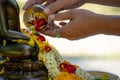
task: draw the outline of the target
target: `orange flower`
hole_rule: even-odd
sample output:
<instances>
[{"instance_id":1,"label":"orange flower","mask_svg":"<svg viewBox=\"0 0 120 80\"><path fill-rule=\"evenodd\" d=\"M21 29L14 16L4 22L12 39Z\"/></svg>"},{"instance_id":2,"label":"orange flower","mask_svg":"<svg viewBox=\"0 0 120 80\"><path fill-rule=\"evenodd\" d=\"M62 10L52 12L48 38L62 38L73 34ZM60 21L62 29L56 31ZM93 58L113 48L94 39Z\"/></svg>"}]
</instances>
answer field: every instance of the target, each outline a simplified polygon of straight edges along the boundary
<instances>
[{"instance_id":1,"label":"orange flower","mask_svg":"<svg viewBox=\"0 0 120 80\"><path fill-rule=\"evenodd\" d=\"M61 72L60 75L59 75L54 79L52 80L84 80L80 78L76 75L71 73L65 72Z\"/></svg>"}]
</instances>

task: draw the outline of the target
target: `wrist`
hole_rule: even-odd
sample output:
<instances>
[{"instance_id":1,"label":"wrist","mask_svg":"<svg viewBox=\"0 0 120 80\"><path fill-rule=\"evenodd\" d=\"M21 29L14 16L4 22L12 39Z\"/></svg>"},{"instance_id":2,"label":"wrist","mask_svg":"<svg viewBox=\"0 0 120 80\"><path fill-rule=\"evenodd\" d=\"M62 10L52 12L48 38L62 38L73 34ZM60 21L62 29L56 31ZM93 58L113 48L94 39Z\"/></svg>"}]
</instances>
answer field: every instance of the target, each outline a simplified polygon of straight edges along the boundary
<instances>
[{"instance_id":1,"label":"wrist","mask_svg":"<svg viewBox=\"0 0 120 80\"><path fill-rule=\"evenodd\" d=\"M120 16L106 15L101 15L99 14L97 15L98 17L97 23L96 21L97 27L99 29L97 29L99 33L101 33L109 35L120 35L120 25L119 27L120 23Z\"/></svg>"}]
</instances>

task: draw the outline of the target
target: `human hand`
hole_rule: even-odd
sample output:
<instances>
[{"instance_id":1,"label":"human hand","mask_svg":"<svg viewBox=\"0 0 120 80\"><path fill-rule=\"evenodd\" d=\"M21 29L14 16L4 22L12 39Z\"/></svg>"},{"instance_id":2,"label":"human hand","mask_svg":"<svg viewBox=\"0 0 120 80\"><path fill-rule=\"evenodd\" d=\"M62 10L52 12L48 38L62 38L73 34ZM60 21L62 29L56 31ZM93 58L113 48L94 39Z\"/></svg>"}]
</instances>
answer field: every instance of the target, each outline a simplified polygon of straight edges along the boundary
<instances>
[{"instance_id":1,"label":"human hand","mask_svg":"<svg viewBox=\"0 0 120 80\"><path fill-rule=\"evenodd\" d=\"M98 18L99 18L98 14L96 14L90 11L81 9L74 9L66 12L60 13L59 13L51 15L50 16L51 19L59 21L66 20L71 20L67 23L63 22L60 22L60 25L63 27L55 26L51 29L48 29L43 32L43 34L54 37L56 37L56 36L59 32L60 37L69 39L70 40L76 40L82 38L83 38L99 33L101 29L100 28L102 27L97 27L98 24L97 24L99 20Z\"/></svg>"},{"instance_id":2,"label":"human hand","mask_svg":"<svg viewBox=\"0 0 120 80\"><path fill-rule=\"evenodd\" d=\"M48 16L52 14L56 13L62 10L68 9L72 9L78 7L79 7L85 3L85 0L55 0L55 1L49 4L48 5L44 10L44 11Z\"/></svg>"},{"instance_id":3,"label":"human hand","mask_svg":"<svg viewBox=\"0 0 120 80\"><path fill-rule=\"evenodd\" d=\"M80 6L84 4L85 2L85 0L28 0L24 6L23 9L25 10L26 9L33 4L37 4L35 3L40 4L44 4L42 3L46 2L45 7L46 5L45 12L45 13L49 15L53 13L58 12L63 9L72 9Z\"/></svg>"}]
</instances>

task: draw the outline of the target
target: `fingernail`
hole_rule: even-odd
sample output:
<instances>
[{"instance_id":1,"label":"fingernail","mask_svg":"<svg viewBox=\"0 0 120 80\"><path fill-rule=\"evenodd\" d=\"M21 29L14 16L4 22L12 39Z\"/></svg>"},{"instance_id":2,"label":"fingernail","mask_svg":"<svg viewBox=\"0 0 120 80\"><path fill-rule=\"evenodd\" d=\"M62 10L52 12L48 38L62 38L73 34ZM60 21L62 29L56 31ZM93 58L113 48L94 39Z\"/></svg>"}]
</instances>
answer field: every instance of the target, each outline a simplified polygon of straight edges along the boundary
<instances>
[{"instance_id":1,"label":"fingernail","mask_svg":"<svg viewBox=\"0 0 120 80\"><path fill-rule=\"evenodd\" d=\"M53 20L55 19L55 14L51 15L48 17Z\"/></svg>"},{"instance_id":2,"label":"fingernail","mask_svg":"<svg viewBox=\"0 0 120 80\"><path fill-rule=\"evenodd\" d=\"M49 10L51 9L45 8L44 11L47 15L49 15L51 11Z\"/></svg>"}]
</instances>

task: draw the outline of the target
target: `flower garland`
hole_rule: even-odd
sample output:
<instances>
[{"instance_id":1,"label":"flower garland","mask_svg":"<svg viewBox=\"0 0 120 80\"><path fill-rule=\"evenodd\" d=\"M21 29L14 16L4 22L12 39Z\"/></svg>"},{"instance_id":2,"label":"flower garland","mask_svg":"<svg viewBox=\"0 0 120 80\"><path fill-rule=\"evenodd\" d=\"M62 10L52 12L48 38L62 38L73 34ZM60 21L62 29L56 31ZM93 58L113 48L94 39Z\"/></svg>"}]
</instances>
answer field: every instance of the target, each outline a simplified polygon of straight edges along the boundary
<instances>
[{"instance_id":1,"label":"flower garland","mask_svg":"<svg viewBox=\"0 0 120 80\"><path fill-rule=\"evenodd\" d=\"M38 59L43 61L44 64L48 71L48 75L52 78L49 80L67 80L65 79L70 80L93 80L93 77L76 65L74 65L62 58L57 50L51 45L46 40L44 36L40 34L38 35L33 34L33 33L26 29L23 29L22 31L25 35L29 36L32 40L36 42L40 49L38 55ZM32 42L31 46L33 44Z\"/></svg>"}]
</instances>

